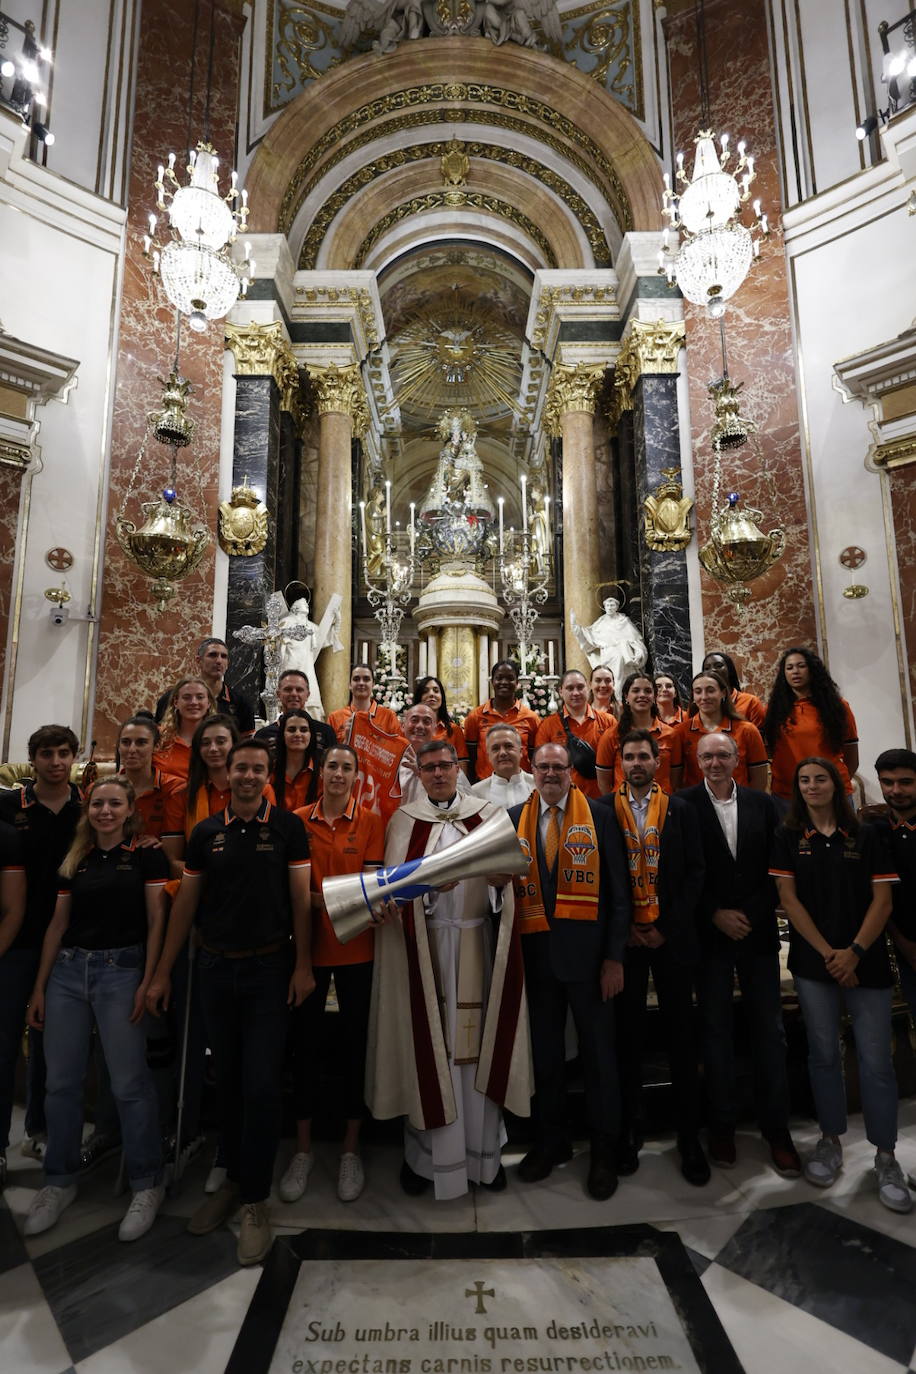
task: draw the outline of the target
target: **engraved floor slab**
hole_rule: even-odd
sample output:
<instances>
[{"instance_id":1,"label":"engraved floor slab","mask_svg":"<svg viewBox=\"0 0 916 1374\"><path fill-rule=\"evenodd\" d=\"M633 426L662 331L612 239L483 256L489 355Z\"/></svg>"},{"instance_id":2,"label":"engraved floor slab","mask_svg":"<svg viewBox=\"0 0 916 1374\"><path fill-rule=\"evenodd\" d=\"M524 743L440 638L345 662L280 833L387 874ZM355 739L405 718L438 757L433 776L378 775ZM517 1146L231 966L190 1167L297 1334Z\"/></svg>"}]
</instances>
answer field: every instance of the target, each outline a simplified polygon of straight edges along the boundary
<instances>
[{"instance_id":1,"label":"engraved floor slab","mask_svg":"<svg viewBox=\"0 0 916 1374\"><path fill-rule=\"evenodd\" d=\"M685 1374L738 1374L741 1368L678 1238L644 1226L532 1234L441 1237L314 1232L274 1248L227 1370L271 1374L592 1374L598 1371L681 1371Z\"/></svg>"}]
</instances>

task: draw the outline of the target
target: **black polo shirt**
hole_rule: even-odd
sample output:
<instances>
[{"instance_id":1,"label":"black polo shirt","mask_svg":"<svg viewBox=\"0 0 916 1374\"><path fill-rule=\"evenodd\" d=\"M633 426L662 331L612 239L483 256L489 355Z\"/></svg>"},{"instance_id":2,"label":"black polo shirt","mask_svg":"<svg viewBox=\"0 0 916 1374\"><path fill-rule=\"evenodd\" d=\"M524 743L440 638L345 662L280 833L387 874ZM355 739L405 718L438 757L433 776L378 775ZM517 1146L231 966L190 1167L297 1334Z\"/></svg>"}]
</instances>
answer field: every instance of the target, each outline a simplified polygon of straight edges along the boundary
<instances>
[{"instance_id":1,"label":"black polo shirt","mask_svg":"<svg viewBox=\"0 0 916 1374\"><path fill-rule=\"evenodd\" d=\"M916 820L908 823L889 814L875 821L875 825L886 841L900 880L893 888L893 907L892 920L902 936L909 940L916 940Z\"/></svg>"},{"instance_id":2,"label":"black polo shirt","mask_svg":"<svg viewBox=\"0 0 916 1374\"><path fill-rule=\"evenodd\" d=\"M872 899L872 880L898 882L882 836L873 825L861 822L855 836L838 829L828 838L812 827L794 831L781 824L776 831L770 872L774 877L794 876L797 897L833 949L846 949L854 941ZM821 954L791 927L788 968L800 977L833 983ZM855 971L860 985L875 988L893 985L886 940L882 933L860 961Z\"/></svg>"},{"instance_id":3,"label":"black polo shirt","mask_svg":"<svg viewBox=\"0 0 916 1374\"><path fill-rule=\"evenodd\" d=\"M5 821L0 821L0 870L7 871L24 871L24 860L22 842L14 827Z\"/></svg>"},{"instance_id":4,"label":"black polo shirt","mask_svg":"<svg viewBox=\"0 0 916 1374\"><path fill-rule=\"evenodd\" d=\"M233 689L224 681L222 690L216 702L219 713L233 718L241 734L246 735L253 732L255 727L255 714L251 704L247 698ZM175 687L164 692L158 699L155 710L155 718L158 723L162 721Z\"/></svg>"},{"instance_id":5,"label":"black polo shirt","mask_svg":"<svg viewBox=\"0 0 916 1374\"><path fill-rule=\"evenodd\" d=\"M289 937L293 928L289 881L289 870L306 866L309 861L308 837L302 822L294 813L276 809L264 797L257 815L249 822L234 814L231 806L199 823L192 832L186 852L185 871L192 875L204 875L205 883L196 918L203 943L215 949L229 951L264 947Z\"/></svg>"},{"instance_id":6,"label":"black polo shirt","mask_svg":"<svg viewBox=\"0 0 916 1374\"><path fill-rule=\"evenodd\" d=\"M168 859L160 848L138 847L130 840L109 850L91 849L70 879L60 878L59 892L71 895L70 920L61 942L64 947L88 949L117 949L146 942L148 926L146 908L146 888L164 887L171 873Z\"/></svg>"},{"instance_id":7,"label":"black polo shirt","mask_svg":"<svg viewBox=\"0 0 916 1374\"><path fill-rule=\"evenodd\" d=\"M0 793L0 819L12 825L20 837L27 882L26 912L21 929L11 948L40 948L55 907L59 882L58 869L70 846L82 808L79 790L71 784L70 797L58 813L54 813L36 797L34 781L30 781L23 787Z\"/></svg>"},{"instance_id":8,"label":"black polo shirt","mask_svg":"<svg viewBox=\"0 0 916 1374\"><path fill-rule=\"evenodd\" d=\"M307 713L312 736L317 742L317 750L319 754L324 754L329 748L333 748L339 743L335 731L328 723L317 720ZM263 727L256 732L255 739L261 742L265 742L275 749L278 733L278 723L274 722Z\"/></svg>"}]
</instances>

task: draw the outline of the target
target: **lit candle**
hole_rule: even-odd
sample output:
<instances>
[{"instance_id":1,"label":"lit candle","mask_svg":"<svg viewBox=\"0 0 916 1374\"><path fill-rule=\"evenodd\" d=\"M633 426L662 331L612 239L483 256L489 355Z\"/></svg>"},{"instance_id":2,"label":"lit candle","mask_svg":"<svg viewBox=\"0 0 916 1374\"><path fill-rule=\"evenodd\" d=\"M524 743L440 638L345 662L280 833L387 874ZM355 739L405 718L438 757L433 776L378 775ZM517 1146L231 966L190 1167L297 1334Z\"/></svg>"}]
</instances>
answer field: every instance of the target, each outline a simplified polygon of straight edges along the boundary
<instances>
[{"instance_id":1,"label":"lit candle","mask_svg":"<svg viewBox=\"0 0 916 1374\"><path fill-rule=\"evenodd\" d=\"M498 497L498 517L499 521L498 550L501 558L504 552L504 498Z\"/></svg>"},{"instance_id":2,"label":"lit candle","mask_svg":"<svg viewBox=\"0 0 916 1374\"><path fill-rule=\"evenodd\" d=\"M554 641L550 640L548 642L548 675L552 677L554 676L555 664Z\"/></svg>"},{"instance_id":3,"label":"lit candle","mask_svg":"<svg viewBox=\"0 0 916 1374\"><path fill-rule=\"evenodd\" d=\"M150 236L154 236L156 231L157 219L156 214L150 213L148 218L149 226L149 232Z\"/></svg>"},{"instance_id":4,"label":"lit candle","mask_svg":"<svg viewBox=\"0 0 916 1374\"><path fill-rule=\"evenodd\" d=\"M368 665L368 654L369 646L367 641L364 641L362 647L362 662L364 665Z\"/></svg>"},{"instance_id":5,"label":"lit candle","mask_svg":"<svg viewBox=\"0 0 916 1374\"><path fill-rule=\"evenodd\" d=\"M523 533L527 533L528 529L527 494L527 478L523 473L520 478L522 515L522 527Z\"/></svg>"},{"instance_id":6,"label":"lit candle","mask_svg":"<svg viewBox=\"0 0 916 1374\"><path fill-rule=\"evenodd\" d=\"M411 559L413 558L415 545L415 518L416 506L414 502L410 502L410 509L409 543Z\"/></svg>"},{"instance_id":7,"label":"lit candle","mask_svg":"<svg viewBox=\"0 0 916 1374\"><path fill-rule=\"evenodd\" d=\"M359 501L361 535L364 558L367 557L368 550L367 545L365 511L365 501Z\"/></svg>"},{"instance_id":8,"label":"lit candle","mask_svg":"<svg viewBox=\"0 0 916 1374\"><path fill-rule=\"evenodd\" d=\"M391 482L387 478L385 483L386 491L386 534L390 536L391 532Z\"/></svg>"},{"instance_id":9,"label":"lit candle","mask_svg":"<svg viewBox=\"0 0 916 1374\"><path fill-rule=\"evenodd\" d=\"M727 153L730 135L727 133L721 134L720 143L723 154Z\"/></svg>"},{"instance_id":10,"label":"lit candle","mask_svg":"<svg viewBox=\"0 0 916 1374\"><path fill-rule=\"evenodd\" d=\"M173 151L168 156L168 162L169 172L173 171L176 159L176 155Z\"/></svg>"}]
</instances>

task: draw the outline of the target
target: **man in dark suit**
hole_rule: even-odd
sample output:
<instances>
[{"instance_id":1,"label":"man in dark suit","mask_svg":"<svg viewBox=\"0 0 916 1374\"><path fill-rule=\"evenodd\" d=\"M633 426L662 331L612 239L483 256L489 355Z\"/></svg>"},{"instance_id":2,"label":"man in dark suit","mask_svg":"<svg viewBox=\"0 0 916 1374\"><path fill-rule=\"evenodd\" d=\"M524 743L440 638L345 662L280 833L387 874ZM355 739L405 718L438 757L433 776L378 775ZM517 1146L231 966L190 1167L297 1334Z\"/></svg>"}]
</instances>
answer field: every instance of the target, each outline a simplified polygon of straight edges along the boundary
<instances>
[{"instance_id":1,"label":"man in dark suit","mask_svg":"<svg viewBox=\"0 0 916 1374\"><path fill-rule=\"evenodd\" d=\"M521 929L536 1092L536 1143L519 1165L519 1177L532 1183L546 1178L554 1166L572 1157L565 1086L565 1029L568 1008L572 1011L579 1041L591 1142L587 1192L597 1200L608 1199L616 1189L615 1147L619 1128L619 1092L614 1050L613 1002L624 983L623 962L631 911L624 856L612 818L571 784L569 756L564 745L549 743L534 751L532 766L535 790L526 803L510 808L509 815L531 860L528 874L516 882L516 910Z\"/></svg>"},{"instance_id":2,"label":"man in dark suit","mask_svg":"<svg viewBox=\"0 0 916 1374\"><path fill-rule=\"evenodd\" d=\"M788 1129L789 1100L786 1070L786 1047L782 1016L775 884L768 874L772 838L780 817L772 796L734 784L733 774L738 761L737 749L731 735L714 731L701 738L696 755L705 781L680 794L698 820L705 861L705 879L698 909L698 923L702 949L699 979L709 1120L709 1147L712 1160L724 1168L736 1163L735 1128L737 1109L735 1097L733 993L736 972L748 1021L748 1036L754 1063L758 1120L777 1172L788 1177L799 1177L800 1161Z\"/></svg>"},{"instance_id":3,"label":"man in dark suit","mask_svg":"<svg viewBox=\"0 0 916 1374\"><path fill-rule=\"evenodd\" d=\"M666 796L654 781L658 765L658 741L648 730L634 729L625 735L619 746L624 783L599 801L615 814L627 851L634 912L629 934L626 984L617 1005L617 1048L621 1085L623 1124L616 1158L619 1174L636 1172L641 1139L642 1054L645 1038L648 979L651 971L667 1041L682 1174L693 1186L708 1183L711 1172L699 1138L699 1078L693 1007L693 973L698 954L695 925L695 909L703 884L703 860L695 814L677 798Z\"/></svg>"}]
</instances>

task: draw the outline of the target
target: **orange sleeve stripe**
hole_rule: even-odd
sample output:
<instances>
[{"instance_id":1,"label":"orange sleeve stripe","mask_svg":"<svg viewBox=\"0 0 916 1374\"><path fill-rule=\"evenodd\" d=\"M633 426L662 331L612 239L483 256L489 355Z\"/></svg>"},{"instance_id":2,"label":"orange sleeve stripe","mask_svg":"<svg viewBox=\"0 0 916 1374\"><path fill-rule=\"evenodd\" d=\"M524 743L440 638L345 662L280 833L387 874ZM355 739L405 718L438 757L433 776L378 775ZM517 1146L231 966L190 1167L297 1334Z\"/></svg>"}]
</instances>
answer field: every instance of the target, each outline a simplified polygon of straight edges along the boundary
<instances>
[{"instance_id":1,"label":"orange sleeve stripe","mask_svg":"<svg viewBox=\"0 0 916 1374\"><path fill-rule=\"evenodd\" d=\"M899 875L895 873L889 874L873 874L871 880L874 882L887 882L891 883L900 881Z\"/></svg>"},{"instance_id":2,"label":"orange sleeve stripe","mask_svg":"<svg viewBox=\"0 0 916 1374\"><path fill-rule=\"evenodd\" d=\"M777 876L794 877L795 875L794 870L783 870L774 868L770 868L768 871L770 876Z\"/></svg>"},{"instance_id":3,"label":"orange sleeve stripe","mask_svg":"<svg viewBox=\"0 0 916 1374\"><path fill-rule=\"evenodd\" d=\"M2 865L2 872L25 872L25 866L20 864Z\"/></svg>"},{"instance_id":4,"label":"orange sleeve stripe","mask_svg":"<svg viewBox=\"0 0 916 1374\"><path fill-rule=\"evenodd\" d=\"M157 878L153 879L147 879L145 882L145 887L156 887L165 886L170 879L165 878Z\"/></svg>"},{"instance_id":5,"label":"orange sleeve stripe","mask_svg":"<svg viewBox=\"0 0 916 1374\"><path fill-rule=\"evenodd\" d=\"M183 876L201 876L204 870L192 870L185 866L183 870Z\"/></svg>"},{"instance_id":6,"label":"orange sleeve stripe","mask_svg":"<svg viewBox=\"0 0 916 1374\"><path fill-rule=\"evenodd\" d=\"M288 868L292 869L296 869L310 866L311 859L304 860L290 861L288 863Z\"/></svg>"}]
</instances>

